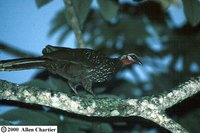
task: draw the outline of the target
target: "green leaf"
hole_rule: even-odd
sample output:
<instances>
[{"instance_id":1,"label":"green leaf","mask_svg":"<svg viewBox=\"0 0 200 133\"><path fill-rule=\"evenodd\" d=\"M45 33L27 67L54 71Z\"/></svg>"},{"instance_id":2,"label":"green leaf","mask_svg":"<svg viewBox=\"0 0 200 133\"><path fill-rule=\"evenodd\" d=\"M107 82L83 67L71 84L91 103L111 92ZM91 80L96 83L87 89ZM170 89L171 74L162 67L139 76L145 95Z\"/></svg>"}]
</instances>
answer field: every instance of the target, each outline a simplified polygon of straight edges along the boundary
<instances>
[{"instance_id":1,"label":"green leaf","mask_svg":"<svg viewBox=\"0 0 200 133\"><path fill-rule=\"evenodd\" d=\"M1 118L0 119L0 125L11 125L10 121L5 120Z\"/></svg>"},{"instance_id":2,"label":"green leaf","mask_svg":"<svg viewBox=\"0 0 200 133\"><path fill-rule=\"evenodd\" d=\"M114 16L116 16L117 12L119 8L118 2L117 4L114 0L99 0L96 2L98 2L102 16L108 21L111 21Z\"/></svg>"},{"instance_id":3,"label":"green leaf","mask_svg":"<svg viewBox=\"0 0 200 133\"><path fill-rule=\"evenodd\" d=\"M157 3L161 3L160 4L164 10L167 10L169 6L173 4L173 5L177 5L178 4L178 0L151 0L157 2Z\"/></svg>"},{"instance_id":4,"label":"green leaf","mask_svg":"<svg viewBox=\"0 0 200 133\"><path fill-rule=\"evenodd\" d=\"M64 117L64 119L63 123L66 123L64 127L65 127L65 131L67 131L67 133L85 133L86 131L90 131L93 123L83 120L79 119L76 119L68 117Z\"/></svg>"},{"instance_id":5,"label":"green leaf","mask_svg":"<svg viewBox=\"0 0 200 133\"><path fill-rule=\"evenodd\" d=\"M53 0L35 0L35 2L38 8L40 8L52 1Z\"/></svg>"},{"instance_id":6,"label":"green leaf","mask_svg":"<svg viewBox=\"0 0 200 133\"><path fill-rule=\"evenodd\" d=\"M50 37L56 33L61 29L64 27L68 30L70 29L68 25L67 26L67 21L65 17L65 10L63 9L59 11L52 20L51 22L52 24L51 28L48 34Z\"/></svg>"},{"instance_id":7,"label":"green leaf","mask_svg":"<svg viewBox=\"0 0 200 133\"><path fill-rule=\"evenodd\" d=\"M106 123L100 123L98 127L99 128L98 131L99 129L101 133L112 133L113 131L113 130L110 124Z\"/></svg>"},{"instance_id":8,"label":"green leaf","mask_svg":"<svg viewBox=\"0 0 200 133\"><path fill-rule=\"evenodd\" d=\"M119 30L120 30L122 34L123 32L125 36L127 41L133 42L138 39L144 38L149 35L148 34L146 30L145 24L141 18L139 17L132 17L128 15L124 14L123 13L122 18L118 25L119 26Z\"/></svg>"},{"instance_id":9,"label":"green leaf","mask_svg":"<svg viewBox=\"0 0 200 133\"><path fill-rule=\"evenodd\" d=\"M25 124L29 125L28 124L34 125L33 124L35 125L40 124L57 124L61 121L60 120L58 116L51 113L44 112L38 111L34 111L26 109L18 108L20 109L14 109L7 112L1 115L0 114L0 118L4 119L8 121L17 121L21 122L18 124L27 125Z\"/></svg>"},{"instance_id":10,"label":"green leaf","mask_svg":"<svg viewBox=\"0 0 200 133\"><path fill-rule=\"evenodd\" d=\"M200 21L200 2L197 0L183 0L184 10L185 14L187 18L187 19L192 26L196 26Z\"/></svg>"},{"instance_id":11,"label":"green leaf","mask_svg":"<svg viewBox=\"0 0 200 133\"><path fill-rule=\"evenodd\" d=\"M63 27L63 30L61 34L58 38L58 42L57 40L59 46L60 45L65 41L65 40L68 36L70 32L69 33L69 28L65 27Z\"/></svg>"},{"instance_id":12,"label":"green leaf","mask_svg":"<svg viewBox=\"0 0 200 133\"><path fill-rule=\"evenodd\" d=\"M90 6L92 2L92 0L84 0L84 2L80 0L73 0L73 4L75 8L76 13L78 16L79 21L80 25L82 25L87 17L88 14L90 9Z\"/></svg>"},{"instance_id":13,"label":"green leaf","mask_svg":"<svg viewBox=\"0 0 200 133\"><path fill-rule=\"evenodd\" d=\"M51 0L35 0L35 2L37 6L37 8L40 8L53 1Z\"/></svg>"},{"instance_id":14,"label":"green leaf","mask_svg":"<svg viewBox=\"0 0 200 133\"><path fill-rule=\"evenodd\" d=\"M178 120L181 125L186 128L189 132L194 133L198 133L196 132L200 131L199 122L200 124L200 109L195 109L189 113L187 113L187 114L183 116Z\"/></svg>"},{"instance_id":15,"label":"green leaf","mask_svg":"<svg viewBox=\"0 0 200 133\"><path fill-rule=\"evenodd\" d=\"M90 9L90 6L92 2L92 0L84 0L84 2L80 0L73 0L72 2L77 16L79 21L80 25L82 25L87 17L88 14ZM73 19L70 17L72 17L70 12L67 10L66 10L66 17L68 21L69 25L71 22L69 20ZM67 4L66 5L65 3L66 9L68 8Z\"/></svg>"}]
</instances>

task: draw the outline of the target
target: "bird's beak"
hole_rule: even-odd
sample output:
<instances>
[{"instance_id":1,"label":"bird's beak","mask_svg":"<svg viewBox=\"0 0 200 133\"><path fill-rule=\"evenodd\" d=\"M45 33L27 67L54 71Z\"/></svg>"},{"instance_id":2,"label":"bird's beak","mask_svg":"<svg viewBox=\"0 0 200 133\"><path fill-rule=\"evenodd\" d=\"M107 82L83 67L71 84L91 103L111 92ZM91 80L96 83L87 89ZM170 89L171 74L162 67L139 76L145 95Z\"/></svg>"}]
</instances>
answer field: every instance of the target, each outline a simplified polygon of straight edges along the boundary
<instances>
[{"instance_id":1,"label":"bird's beak","mask_svg":"<svg viewBox=\"0 0 200 133\"><path fill-rule=\"evenodd\" d=\"M135 61L136 64L142 65L142 63L139 58L136 58Z\"/></svg>"}]
</instances>

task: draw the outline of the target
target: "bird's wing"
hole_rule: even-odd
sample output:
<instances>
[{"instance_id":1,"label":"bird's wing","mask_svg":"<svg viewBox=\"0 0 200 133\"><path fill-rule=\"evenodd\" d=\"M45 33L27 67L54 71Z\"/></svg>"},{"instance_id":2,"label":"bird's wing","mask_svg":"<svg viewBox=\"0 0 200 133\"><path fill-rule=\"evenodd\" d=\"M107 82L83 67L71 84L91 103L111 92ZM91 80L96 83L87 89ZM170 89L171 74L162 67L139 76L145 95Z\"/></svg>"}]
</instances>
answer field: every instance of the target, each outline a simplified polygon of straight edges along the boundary
<instances>
[{"instance_id":1,"label":"bird's wing","mask_svg":"<svg viewBox=\"0 0 200 133\"><path fill-rule=\"evenodd\" d=\"M51 47L51 51L48 47L49 52L44 52L45 51L47 51L47 48L46 50L44 49L43 52L43 57L53 60L59 61L70 62L68 63L79 64L88 67L93 67L101 64L101 62L99 61L106 59L107 57L103 55L99 52L95 51L91 49L75 49L60 47Z\"/></svg>"}]
</instances>

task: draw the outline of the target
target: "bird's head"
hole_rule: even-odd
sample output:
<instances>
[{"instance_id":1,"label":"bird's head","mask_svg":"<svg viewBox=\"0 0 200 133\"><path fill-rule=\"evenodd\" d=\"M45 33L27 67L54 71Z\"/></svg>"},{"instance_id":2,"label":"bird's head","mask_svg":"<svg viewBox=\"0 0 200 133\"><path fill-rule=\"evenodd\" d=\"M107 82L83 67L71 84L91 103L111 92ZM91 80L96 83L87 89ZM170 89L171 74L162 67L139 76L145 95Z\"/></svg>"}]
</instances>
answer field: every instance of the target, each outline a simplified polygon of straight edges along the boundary
<instances>
[{"instance_id":1,"label":"bird's head","mask_svg":"<svg viewBox=\"0 0 200 133\"><path fill-rule=\"evenodd\" d=\"M139 64L142 65L142 63L137 56L138 55L136 55L132 53L126 55L122 55L120 58L120 61L125 65L135 64Z\"/></svg>"}]
</instances>

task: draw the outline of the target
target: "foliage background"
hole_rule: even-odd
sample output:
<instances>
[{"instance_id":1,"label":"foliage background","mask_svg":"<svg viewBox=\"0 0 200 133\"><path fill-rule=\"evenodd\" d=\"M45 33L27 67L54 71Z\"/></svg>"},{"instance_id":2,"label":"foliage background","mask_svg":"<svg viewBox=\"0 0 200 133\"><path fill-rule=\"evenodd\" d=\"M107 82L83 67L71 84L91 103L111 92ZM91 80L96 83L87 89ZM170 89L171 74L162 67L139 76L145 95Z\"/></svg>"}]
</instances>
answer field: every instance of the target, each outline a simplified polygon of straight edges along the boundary
<instances>
[{"instance_id":1,"label":"foliage background","mask_svg":"<svg viewBox=\"0 0 200 133\"><path fill-rule=\"evenodd\" d=\"M109 95L115 95L124 98L137 98L148 95L153 95L158 94L164 91L169 91L175 87L180 83L186 81L190 78L199 75L200 71L199 65L200 63L200 31L200 13L200 2L197 0L184 0L180 1L176 0L168 0L164 2L157 0L147 1L105 0L84 0L84 2L80 0L72 0L77 13L83 33L83 37L86 42L86 47L99 50L110 56L116 56L133 52L140 56L143 63L143 66L132 66L125 68L120 72L116 76L111 82L100 84L95 84L94 89L95 93L102 96ZM65 113L61 111L33 105L25 105L18 103L19 108L15 108L1 114L0 118L8 121L14 124L54 124L59 126L59 132L131 132L135 133L140 132L167 132L167 130L160 128L155 124L139 118L116 118L112 119L88 118L71 114ZM57 44L61 46L72 47L78 47L74 41L73 31L70 27L69 15L63 2L62 6L58 8L58 12L52 12L51 20L51 24L48 28L48 33L49 39L46 43L50 43ZM197 132L200 130L198 125L200 121L200 101L199 94L167 110L167 113L184 127L193 133ZM45 71L38 71L26 84L39 86L69 93L72 92L63 81ZM38 8L38 16L45 8L47 12L51 12L51 9L56 3L50 0L36 0L35 3ZM180 12L182 12L187 20L181 22L177 21L181 18ZM35 41L34 47L38 45L41 50L46 44L39 44ZM11 43L19 42L24 43L25 36ZM2 110L5 104L13 105L13 103L2 101ZM40 26L34 28L39 32L43 32L44 37L44 31L40 30ZM80 87L80 94L85 96L85 94ZM48 14L42 13L42 19ZM18 34L26 31L14 31ZM26 50L26 47L17 46L20 48ZM0 29L3 33L6 27ZM26 35L37 40L34 36ZM56 42L52 41L52 38L56 38ZM26 32L32 29L31 26ZM4 80L4 75L0 77ZM11 42L2 42L6 44ZM12 17L9 21L13 21ZM68 45L72 43L75 45Z\"/></svg>"}]
</instances>

